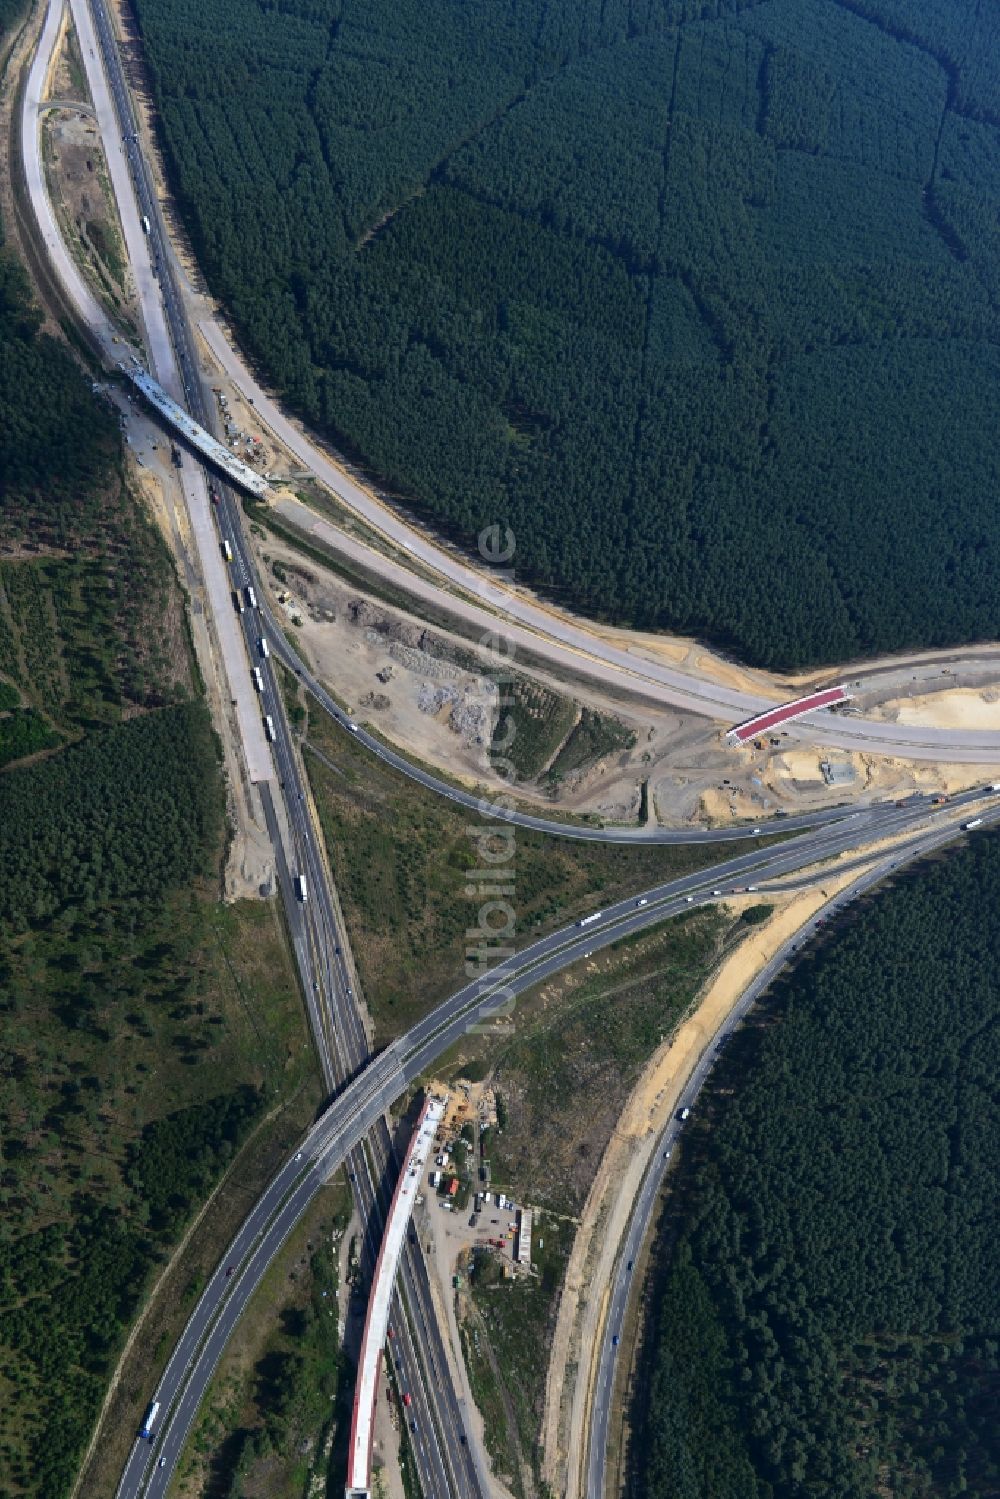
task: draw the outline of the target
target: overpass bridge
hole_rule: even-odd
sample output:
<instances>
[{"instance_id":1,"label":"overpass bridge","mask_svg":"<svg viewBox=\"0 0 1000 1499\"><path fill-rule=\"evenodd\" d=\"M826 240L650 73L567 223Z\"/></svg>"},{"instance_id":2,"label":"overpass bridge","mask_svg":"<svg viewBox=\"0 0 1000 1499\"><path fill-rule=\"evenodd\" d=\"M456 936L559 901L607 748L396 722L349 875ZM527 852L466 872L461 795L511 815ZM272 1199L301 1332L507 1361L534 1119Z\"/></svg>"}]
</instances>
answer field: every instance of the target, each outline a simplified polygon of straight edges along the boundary
<instances>
[{"instance_id":1,"label":"overpass bridge","mask_svg":"<svg viewBox=\"0 0 1000 1499\"><path fill-rule=\"evenodd\" d=\"M267 480L239 459L222 443L197 422L175 401L166 392L153 377L140 367L120 362L118 368L135 386L146 400L172 428L178 434L207 461L223 472L231 482L257 498L265 498L271 489Z\"/></svg>"}]
</instances>

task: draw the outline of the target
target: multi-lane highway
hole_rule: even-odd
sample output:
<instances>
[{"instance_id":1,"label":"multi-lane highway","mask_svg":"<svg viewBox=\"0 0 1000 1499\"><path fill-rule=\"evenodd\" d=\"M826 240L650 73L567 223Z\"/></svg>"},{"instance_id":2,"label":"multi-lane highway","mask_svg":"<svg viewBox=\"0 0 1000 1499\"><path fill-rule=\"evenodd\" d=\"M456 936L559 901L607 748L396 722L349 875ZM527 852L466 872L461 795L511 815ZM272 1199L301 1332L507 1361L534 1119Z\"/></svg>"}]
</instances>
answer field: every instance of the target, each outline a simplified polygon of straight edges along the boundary
<instances>
[{"instance_id":1,"label":"multi-lane highway","mask_svg":"<svg viewBox=\"0 0 1000 1499\"><path fill-rule=\"evenodd\" d=\"M366 1060L368 1048L345 968L346 937L337 931L325 864L317 855L305 795L283 713L280 690L262 650L261 620L250 607L241 616L248 655L261 675L260 702L254 699L243 645L235 648L227 588L215 588L212 599L216 627L235 697L252 780L258 781L264 817L272 840L295 953L324 1076L332 1088ZM177 291L172 262L107 12L79 0L72 9L108 155L154 365L162 385L183 401L202 426L208 419L190 334ZM402 1282L413 1324L420 1329L423 1360L419 1359L407 1316L396 1315L402 1333L395 1350L423 1419L415 1455L427 1499L453 1499L462 1492L477 1496L480 1486L462 1430L462 1416L433 1314L425 1266L410 1246ZM76 272L56 235L38 152L38 109L62 12L61 0L52 0L35 66L31 114L22 117L33 173L43 239L58 273L60 248L70 277ZM349 1161L355 1193L368 1226L366 1251L378 1243L381 1191L393 1168L385 1121L375 1121L370 1152L358 1145ZM233 582L241 590L255 578L243 538L237 501L221 484L216 486L221 518L224 509L234 557ZM171 1470L166 1460L147 1473L149 1451L132 1451L121 1492L163 1492ZM211 527L205 474L185 460L182 480L200 542ZM82 287L73 302L108 360L117 357L107 319ZM275 787L264 737L261 708L273 721L279 781ZM312 900L301 906L295 899L294 876L305 871ZM219 565L216 538L201 547L203 570Z\"/></svg>"},{"instance_id":2,"label":"multi-lane highway","mask_svg":"<svg viewBox=\"0 0 1000 1499\"><path fill-rule=\"evenodd\" d=\"M516 996L591 953L699 904L722 898L751 872L760 886L807 869L818 861L861 849L876 837L906 837L885 861L896 865L958 834L955 804L943 811L917 804L864 815L773 848L742 855L610 905L593 924L564 927L499 965L488 977L467 984L373 1061L338 1096L297 1153L272 1182L212 1278L157 1388L162 1424L153 1445L137 1442L121 1494L162 1494L214 1368L235 1323L274 1256L330 1171L349 1155L400 1094L413 1083L472 1025L482 1025ZM972 791L961 799L958 809L974 805L986 793ZM984 823L1000 819L1000 807L982 814Z\"/></svg>"},{"instance_id":3,"label":"multi-lane highway","mask_svg":"<svg viewBox=\"0 0 1000 1499\"><path fill-rule=\"evenodd\" d=\"M581 841L665 845L719 843L741 840L753 835L768 836L788 833L841 820L857 809L838 807L785 818L764 820L759 824L714 829L703 826L679 829L650 824L642 826L602 825L549 819L511 807L503 798L479 795L452 782L446 781L385 743L342 709L289 643L279 621L265 603L277 655L299 679L327 714L356 737L357 742L386 764L436 794L446 798L491 821L508 823L531 831Z\"/></svg>"},{"instance_id":4,"label":"multi-lane highway","mask_svg":"<svg viewBox=\"0 0 1000 1499\"><path fill-rule=\"evenodd\" d=\"M930 809L917 797L905 808L876 807L848 816L843 810L769 825L769 830L815 829L795 844L752 852L612 907L584 931L568 927L501 966L487 983L468 985L384 1056L368 1061L368 1045L345 965L346 940L338 922L297 759L283 712L281 690L261 640L301 678L325 708L374 753L435 791L488 815L561 836L618 841L688 842L744 837L748 829L717 832L577 827L509 811L461 790L413 765L350 722L292 651L258 588L262 608L246 608L240 617L249 659L261 673L260 707L274 722L278 783L262 778L261 797L321 1065L338 1098L298 1154L271 1183L212 1277L156 1389L162 1407L154 1444L136 1442L119 1489L122 1496L163 1495L213 1370L234 1325L271 1260L331 1170L346 1159L369 1228L368 1253L374 1245L393 1161L384 1117L390 1103L472 1023L478 1023L509 998L593 950L713 896L710 889L754 870L756 878L772 878L894 831L912 828ZM173 260L103 0L94 0L93 17L85 0L71 1L110 159L115 146L100 80L109 89L132 186L121 189L120 160L113 163L130 253L152 273L137 277L145 322L160 382L183 398L198 422L211 424ZM419 1252L409 1245L400 1280L407 1307L393 1313L400 1332L395 1350L421 1413L415 1447L422 1485L430 1499L479 1494L484 1489L462 1431L462 1421ZM233 546L233 583L239 591L255 581L236 496L218 484L218 533ZM655 663L623 651L617 670L646 678L689 700L694 679L678 672L673 687ZM980 735L974 747L948 742L950 759L997 758L1000 736ZM765 700L731 693L719 716L754 710ZM62 1L51 0L45 32L50 44ZM140 211L150 222L146 243L136 247L136 220ZM711 683L696 712L719 707L718 691ZM296 901L295 876L305 873L310 899ZM563 641L577 670L583 646ZM466 569L465 584L482 590L483 581ZM941 753L936 732L920 730L935 750ZM596 637L586 635L586 649L593 660ZM30 127L36 130L40 84ZM105 317L83 306L81 316ZM46 244L53 225L42 224Z\"/></svg>"},{"instance_id":5,"label":"multi-lane highway","mask_svg":"<svg viewBox=\"0 0 1000 1499\"><path fill-rule=\"evenodd\" d=\"M677 1110L667 1122L655 1144L621 1242L604 1314L603 1331L591 1374L589 1431L586 1452L585 1499L604 1499L608 1482L607 1461L611 1426L622 1415L615 1407L619 1363L623 1352L621 1338L630 1301L641 1291L634 1272L653 1225L654 1216L671 1163L674 1148L685 1127L684 1111L692 1110L723 1047L745 1019L747 1013L796 951L819 931L819 927L887 876L905 859L896 849L877 860L813 914L807 924L792 934L749 984L706 1046L677 1103ZM925 856L955 836L953 828L934 829L915 841L906 852L905 861ZM1000 822L1000 808L983 814L983 826ZM571 1478L570 1493L577 1493L576 1474ZM614 1482L613 1493L618 1494L620 1483Z\"/></svg>"},{"instance_id":6,"label":"multi-lane highway","mask_svg":"<svg viewBox=\"0 0 1000 1499\"><path fill-rule=\"evenodd\" d=\"M631 691L730 724L775 706L775 698L740 690L708 677L704 678L622 644L530 599L439 547L350 478L282 412L249 371L214 319L203 316L198 324L210 348L234 384L252 401L260 418L295 457L348 506L414 560L437 573L444 604L484 631L495 629L499 610L505 635L518 650L541 655L572 674L582 673L618 690ZM148 163L142 150L135 117L103 0L94 0L94 18L140 211L153 226L147 255L135 242L139 219L130 224L123 212L129 256L138 279L155 364L164 313L186 386L197 381L198 369L194 343ZM840 716L824 711L789 727L790 736L829 746L925 760L977 764L1000 764L1000 733L984 730L935 727ZM365 564L398 585L408 581L399 563L368 547ZM71 0L86 64L87 38L93 31L86 0ZM99 96L94 96L113 180L122 155L108 134ZM56 258L59 254L53 220L44 227L45 248ZM149 278L158 278L163 310L157 313ZM57 22L62 0L50 0L49 17ZM178 394L158 368L165 389ZM63 265L59 276L70 275L70 267ZM470 601L482 599L489 609Z\"/></svg>"},{"instance_id":7,"label":"multi-lane highway","mask_svg":"<svg viewBox=\"0 0 1000 1499\"><path fill-rule=\"evenodd\" d=\"M440 582L429 586L440 605L484 633L496 630L499 612L504 636L518 652L542 657L570 676L584 675L605 686L633 693L732 725L777 705L781 695L746 691L667 662L533 600L490 573L443 549L332 462L320 445L287 416L253 374L217 320L205 313L197 323L219 365L284 447L350 509L415 562L433 570ZM828 746L920 760L976 764L1000 764L1000 732L931 727L839 715L825 710L788 727L791 738ZM361 548L366 568L397 587L411 587L416 596L428 596L429 588L392 557L345 535L337 541L356 556ZM503 551L503 535L494 542L494 550ZM475 601L488 603L493 614Z\"/></svg>"}]
</instances>

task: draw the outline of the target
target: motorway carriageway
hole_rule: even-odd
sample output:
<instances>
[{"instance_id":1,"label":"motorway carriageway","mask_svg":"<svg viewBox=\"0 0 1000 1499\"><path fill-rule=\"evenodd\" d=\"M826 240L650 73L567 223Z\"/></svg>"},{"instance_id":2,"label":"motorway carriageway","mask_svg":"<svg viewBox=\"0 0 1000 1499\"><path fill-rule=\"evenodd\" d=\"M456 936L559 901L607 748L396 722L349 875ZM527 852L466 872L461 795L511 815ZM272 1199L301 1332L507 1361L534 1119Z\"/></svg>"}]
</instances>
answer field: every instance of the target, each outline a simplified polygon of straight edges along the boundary
<instances>
[{"instance_id":1,"label":"motorway carriageway","mask_svg":"<svg viewBox=\"0 0 1000 1499\"><path fill-rule=\"evenodd\" d=\"M193 368L193 357L188 344L185 348L183 343L177 348L181 364L186 376L191 376ZM537 825L547 831L560 832L565 836L568 831L559 824L547 824L541 819L529 820L525 819L527 825ZM607 834L598 829L586 829L581 831L583 837L594 836L598 838L607 837ZM161 280L161 285L165 295L168 290L168 278L164 276ZM693 835L689 834L679 836L673 835L679 841L685 841ZM630 830L626 830L624 842L636 835ZM741 836L742 830L732 830L728 836ZM131 156L134 151L134 142L130 142L129 149ZM783 829L790 828L787 820L783 825ZM695 840L705 836L694 833ZM671 835L667 835L666 841L671 839ZM831 815L835 818L839 815L835 813ZM376 741L372 741L373 748ZM638 830L641 836L642 830Z\"/></svg>"},{"instance_id":2,"label":"motorway carriageway","mask_svg":"<svg viewBox=\"0 0 1000 1499\"><path fill-rule=\"evenodd\" d=\"M585 1491L586 1499L604 1499L609 1432L621 1350L620 1342L632 1293L642 1289L632 1274L648 1235L675 1147L685 1125L680 1113L693 1108L719 1054L741 1024L750 1009L788 961L790 956L836 914L893 871L903 861L899 850L894 849L815 911L804 926L791 935L751 982L705 1046L697 1064L651 1152L650 1159L622 1239L612 1281L592 1383ZM951 827L919 839L906 858L923 857L955 836ZM984 826L1000 821L1000 808L983 815Z\"/></svg>"},{"instance_id":3,"label":"motorway carriageway","mask_svg":"<svg viewBox=\"0 0 1000 1499\"><path fill-rule=\"evenodd\" d=\"M762 817L760 824L715 829L704 827L673 829L655 825L629 827L617 825L599 826L549 819L506 806L504 792L479 794L451 783L405 757L368 730L342 709L292 648L261 590L259 594L261 608L271 630L271 649L298 678L326 713L378 759L427 789L469 809L488 821L502 822L550 836L590 842L646 845L711 844L784 834L836 822L858 815L858 808L842 806L789 817ZM887 804L874 803L869 811Z\"/></svg>"},{"instance_id":4,"label":"motorway carriageway","mask_svg":"<svg viewBox=\"0 0 1000 1499\"><path fill-rule=\"evenodd\" d=\"M323 999L333 993L346 1033L356 1015L341 961L339 978L333 971L332 954L337 944L324 917L317 920L319 901L314 898L305 924L296 906L271 790L272 769L260 711L262 702L273 701L272 715L280 735L274 747L284 785L294 788L297 781L277 683L271 680L266 661L260 666L267 688L260 701L250 686L248 659L238 643L238 623L231 609L203 473L185 458L181 477L207 581L223 585L211 589L214 622L222 640L224 661L235 686L240 728L252 780L259 781L261 798L279 869L292 938L320 1060L327 1075L333 1066L330 1038L337 1028ZM148 334L152 336L154 364L165 387L191 402L193 414L204 422L204 410L194 354L166 251L161 220L146 163L138 144L135 121L106 12L94 5L107 74L98 62L98 45L86 0L73 0L74 18L101 125L130 253L134 256ZM426 1421L428 1439L419 1443L417 1455L427 1499L447 1499L455 1490L444 1475L448 1461L437 1450L431 1420ZM459 1404L449 1384L438 1329L430 1327L425 1337L432 1374L433 1398L442 1402L451 1391L451 1406L444 1412L452 1428L460 1418ZM299 870L310 862L312 847L303 796L292 793L285 802L289 833L296 844ZM361 1148L352 1159L352 1172L363 1209L375 1206L379 1182ZM52 0L46 23L47 50L44 63L36 56L37 76L44 76L62 9L61 0ZM149 1453L132 1451L120 1492L141 1481ZM259 642L253 621L244 617L251 662L258 659ZM148 237L140 231L133 186L151 223ZM376 1124L375 1154L386 1155L388 1137L383 1123ZM319 869L310 883L315 896L325 889L326 871ZM468 1468L470 1457L455 1437L453 1446L458 1462ZM123 122L124 150L113 149L118 135L116 108ZM427 1323L426 1305L414 1304L414 1318L420 1326ZM159 1489L169 1476L166 1464L149 1481ZM408 1376L416 1397L423 1384L414 1367ZM472 1495L480 1490L474 1471L463 1487ZM399 1357L406 1358L406 1339L400 1339ZM150 260L156 260L158 276L151 274ZM30 136L37 149L37 128ZM248 582L254 576L247 561ZM323 991L315 974L325 979Z\"/></svg>"},{"instance_id":5,"label":"motorway carriageway","mask_svg":"<svg viewBox=\"0 0 1000 1499\"><path fill-rule=\"evenodd\" d=\"M579 959L715 897L711 887L720 888L753 869L758 881L771 881L879 838L903 834L928 818L928 809L921 804L861 815L830 830L806 835L785 846L755 852L651 889L643 895L613 904L589 927L570 926L541 939L482 978L469 983L378 1056L339 1095L262 1195L209 1281L155 1392L163 1413L155 1451L165 1468L153 1467L149 1487L133 1469L129 1486L119 1488L124 1499L143 1493L163 1494L216 1364L235 1325L266 1270L321 1185L409 1085L425 1072L470 1026L488 1021L514 997ZM917 853L927 843L928 833L940 830L941 842L959 835L960 828L939 812L930 814L932 828L911 841ZM946 812L974 803L986 793L977 790L956 798ZM892 853L897 864L908 855L902 847Z\"/></svg>"},{"instance_id":6,"label":"motorway carriageway","mask_svg":"<svg viewBox=\"0 0 1000 1499\"><path fill-rule=\"evenodd\" d=\"M335 535L334 543L362 561L367 568L415 596L432 599L490 636L501 635L523 652L544 656L564 672L582 673L605 686L672 704L685 711L732 724L781 706L758 693L740 691L712 679L696 677L679 668L606 640L596 631L503 586L505 560L495 576L442 549L352 479L286 416L256 379L213 317L201 316L197 324L217 362L278 441L331 492L376 531L444 581L430 586L400 563L346 535ZM957 730L852 717L848 720L824 710L806 723L789 725L789 736L796 741L912 759L980 765L1000 764L1000 733L976 730ZM316 515L315 524L328 537L331 531ZM492 613L475 600L483 600L498 612Z\"/></svg>"}]
</instances>

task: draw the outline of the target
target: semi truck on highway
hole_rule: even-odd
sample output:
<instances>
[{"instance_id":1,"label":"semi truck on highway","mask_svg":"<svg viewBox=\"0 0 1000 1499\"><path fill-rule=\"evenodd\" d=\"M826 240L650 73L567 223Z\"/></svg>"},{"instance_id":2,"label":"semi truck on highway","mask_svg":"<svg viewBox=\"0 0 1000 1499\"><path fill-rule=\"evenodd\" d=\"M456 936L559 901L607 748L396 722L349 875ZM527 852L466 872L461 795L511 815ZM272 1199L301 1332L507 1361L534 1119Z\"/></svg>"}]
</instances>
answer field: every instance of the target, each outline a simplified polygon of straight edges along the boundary
<instances>
[{"instance_id":1,"label":"semi truck on highway","mask_svg":"<svg viewBox=\"0 0 1000 1499\"><path fill-rule=\"evenodd\" d=\"M305 874L300 874L296 875L294 880L296 896L302 902L307 901L307 887Z\"/></svg>"},{"instance_id":2,"label":"semi truck on highway","mask_svg":"<svg viewBox=\"0 0 1000 1499\"><path fill-rule=\"evenodd\" d=\"M152 1440L154 1433L154 1424L160 1407L160 1403L154 1400L151 1404L147 1412L140 1431L140 1437L147 1439Z\"/></svg>"},{"instance_id":3,"label":"semi truck on highway","mask_svg":"<svg viewBox=\"0 0 1000 1499\"><path fill-rule=\"evenodd\" d=\"M146 214L141 217L141 224L144 234L149 235L151 231L151 227L149 218Z\"/></svg>"},{"instance_id":4,"label":"semi truck on highway","mask_svg":"<svg viewBox=\"0 0 1000 1499\"><path fill-rule=\"evenodd\" d=\"M227 562L233 562L233 553L231 545L228 539L224 539L222 543L222 549L224 557Z\"/></svg>"},{"instance_id":5,"label":"semi truck on highway","mask_svg":"<svg viewBox=\"0 0 1000 1499\"><path fill-rule=\"evenodd\" d=\"M982 818L975 818L963 824L963 830L971 830L979 827L982 823Z\"/></svg>"},{"instance_id":6,"label":"semi truck on highway","mask_svg":"<svg viewBox=\"0 0 1000 1499\"><path fill-rule=\"evenodd\" d=\"M600 920L603 915L603 911L599 911L579 920L577 924L579 928L584 928Z\"/></svg>"},{"instance_id":7,"label":"semi truck on highway","mask_svg":"<svg viewBox=\"0 0 1000 1499\"><path fill-rule=\"evenodd\" d=\"M257 609L257 603L255 591L251 585L247 585L245 589L246 606L252 609Z\"/></svg>"},{"instance_id":8,"label":"semi truck on highway","mask_svg":"<svg viewBox=\"0 0 1000 1499\"><path fill-rule=\"evenodd\" d=\"M276 742L276 731L274 721L270 714L265 717L265 726L267 738L271 742Z\"/></svg>"},{"instance_id":9,"label":"semi truck on highway","mask_svg":"<svg viewBox=\"0 0 1000 1499\"><path fill-rule=\"evenodd\" d=\"M254 668L252 673L255 687L258 693L264 694L264 683L260 668Z\"/></svg>"},{"instance_id":10,"label":"semi truck on highway","mask_svg":"<svg viewBox=\"0 0 1000 1499\"><path fill-rule=\"evenodd\" d=\"M269 648L268 641L263 636L260 640L259 645L260 654L262 658L267 659L269 655Z\"/></svg>"}]
</instances>

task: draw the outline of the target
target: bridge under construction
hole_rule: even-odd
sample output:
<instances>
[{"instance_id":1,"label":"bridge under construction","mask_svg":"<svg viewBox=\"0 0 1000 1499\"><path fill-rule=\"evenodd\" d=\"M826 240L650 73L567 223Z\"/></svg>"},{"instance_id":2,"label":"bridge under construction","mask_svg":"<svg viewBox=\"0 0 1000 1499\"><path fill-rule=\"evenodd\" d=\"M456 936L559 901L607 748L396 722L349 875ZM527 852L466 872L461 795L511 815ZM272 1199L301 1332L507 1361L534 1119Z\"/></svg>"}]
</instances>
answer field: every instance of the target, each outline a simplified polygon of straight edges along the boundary
<instances>
[{"instance_id":1,"label":"bridge under construction","mask_svg":"<svg viewBox=\"0 0 1000 1499\"><path fill-rule=\"evenodd\" d=\"M239 459L222 443L197 422L175 401L168 395L154 378L140 367L120 362L119 369L132 382L155 411L203 458L217 468L234 484L258 498L265 498L270 491L268 481Z\"/></svg>"},{"instance_id":2,"label":"bridge under construction","mask_svg":"<svg viewBox=\"0 0 1000 1499\"><path fill-rule=\"evenodd\" d=\"M371 1499L371 1465L376 1403L383 1350L387 1335L389 1311L397 1269L423 1170L438 1127L444 1115L447 1099L431 1096L425 1102L405 1155L386 1221L370 1294L355 1387L345 1499Z\"/></svg>"}]
</instances>

